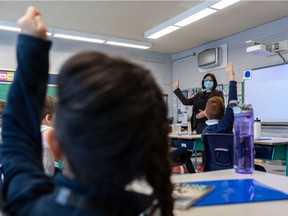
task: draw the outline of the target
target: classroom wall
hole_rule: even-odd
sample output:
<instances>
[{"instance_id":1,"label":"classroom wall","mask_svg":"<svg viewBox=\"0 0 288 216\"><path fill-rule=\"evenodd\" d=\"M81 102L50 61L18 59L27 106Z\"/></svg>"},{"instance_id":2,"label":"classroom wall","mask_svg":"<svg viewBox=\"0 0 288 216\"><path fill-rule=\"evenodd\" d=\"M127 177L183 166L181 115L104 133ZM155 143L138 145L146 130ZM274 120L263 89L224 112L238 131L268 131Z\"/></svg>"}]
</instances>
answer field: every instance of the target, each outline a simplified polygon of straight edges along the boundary
<instances>
[{"instance_id":1,"label":"classroom wall","mask_svg":"<svg viewBox=\"0 0 288 216\"><path fill-rule=\"evenodd\" d=\"M121 56L126 58L151 70L153 76L158 84L162 90L163 94L168 94L168 116L172 116L172 91L171 87L172 79L172 74L171 55L134 49L132 48L124 48L106 45L101 45L90 43L81 42L69 40L57 39L53 39L53 44L52 49L50 53L50 73L57 73L60 67L64 61L72 55L78 52L85 50L93 50L103 52L110 55L117 56ZM17 38L17 34L12 32L1 31L0 38L0 69L10 69L15 70L16 66L15 47L16 42ZM0 91L3 90L1 87Z\"/></svg>"},{"instance_id":2,"label":"classroom wall","mask_svg":"<svg viewBox=\"0 0 288 216\"><path fill-rule=\"evenodd\" d=\"M161 88L164 94L168 94L168 100L169 116L176 116L177 100L173 94L171 86L172 82L179 78L182 90L193 87L200 87L202 78L205 73L200 73L197 64L197 53L205 49L226 44L228 48L227 54L229 62L233 62L236 73L236 81L242 81L242 71L248 69L272 65L282 63L282 59L276 54L268 57L258 56L252 54L246 53L247 44L245 44L245 40L254 40L269 43L273 43L288 39L288 17L260 26L254 28L195 48L188 49L185 51L173 54L174 55L125 48L72 41L60 39L53 39L53 46L50 55L50 73L57 73L61 64L69 57L75 53L80 51L90 49L100 51L110 55L123 56L136 63L138 63L150 69L157 82ZM0 69L16 69L15 48L17 34L5 31L1 31L0 38ZM226 84L229 82L224 68L216 70L211 69L211 72L215 74L219 83ZM287 52L281 54L288 60Z\"/></svg>"},{"instance_id":3,"label":"classroom wall","mask_svg":"<svg viewBox=\"0 0 288 216\"><path fill-rule=\"evenodd\" d=\"M228 49L227 53L228 57L228 62L233 62L237 81L242 81L243 73L244 70L250 69L282 63L284 61L276 54L269 56L257 56L246 52L246 48L250 45L245 44L245 41L250 40L260 41L269 44L273 44L282 40L288 40L288 17L285 17L276 21L262 25L246 31L241 32L237 34L194 48L172 55L173 81L178 80L180 81L180 89L186 89L201 86L201 81L205 73L199 73L199 70L197 66L197 53L205 49L219 46L223 44L228 44ZM211 69L210 71L215 74L219 84L227 84L229 80L224 68L216 70ZM177 104L176 106L177 99L173 94L173 115L176 119ZM288 62L288 52L283 52L282 55ZM192 56L194 52L196 55Z\"/></svg>"}]
</instances>

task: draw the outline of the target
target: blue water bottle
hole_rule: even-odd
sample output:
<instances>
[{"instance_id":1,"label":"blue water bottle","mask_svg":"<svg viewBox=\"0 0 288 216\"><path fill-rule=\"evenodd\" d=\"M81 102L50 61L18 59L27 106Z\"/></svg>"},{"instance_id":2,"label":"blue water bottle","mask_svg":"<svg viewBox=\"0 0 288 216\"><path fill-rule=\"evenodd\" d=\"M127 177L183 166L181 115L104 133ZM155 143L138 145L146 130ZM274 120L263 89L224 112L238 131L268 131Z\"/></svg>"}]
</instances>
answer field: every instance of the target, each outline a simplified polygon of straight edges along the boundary
<instances>
[{"instance_id":1,"label":"blue water bottle","mask_svg":"<svg viewBox=\"0 0 288 216\"><path fill-rule=\"evenodd\" d=\"M239 104L234 102L234 106L232 101L228 104L233 108L234 116L234 169L236 173L250 174L253 173L254 169L254 123L253 110L251 105Z\"/></svg>"}]
</instances>

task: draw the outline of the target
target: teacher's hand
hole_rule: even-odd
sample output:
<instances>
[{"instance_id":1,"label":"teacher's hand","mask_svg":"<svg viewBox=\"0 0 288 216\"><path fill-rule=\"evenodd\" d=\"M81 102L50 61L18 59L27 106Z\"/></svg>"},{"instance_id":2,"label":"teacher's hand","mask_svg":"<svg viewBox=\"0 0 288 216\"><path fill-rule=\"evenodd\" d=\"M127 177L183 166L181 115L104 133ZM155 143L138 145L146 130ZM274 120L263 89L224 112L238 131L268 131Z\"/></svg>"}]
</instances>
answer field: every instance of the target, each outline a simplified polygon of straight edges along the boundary
<instances>
[{"instance_id":1,"label":"teacher's hand","mask_svg":"<svg viewBox=\"0 0 288 216\"><path fill-rule=\"evenodd\" d=\"M177 80L172 84L173 90L175 90L179 88L179 80Z\"/></svg>"},{"instance_id":2,"label":"teacher's hand","mask_svg":"<svg viewBox=\"0 0 288 216\"><path fill-rule=\"evenodd\" d=\"M197 117L195 118L200 119L205 117L205 111L199 109L200 112L195 116Z\"/></svg>"}]
</instances>

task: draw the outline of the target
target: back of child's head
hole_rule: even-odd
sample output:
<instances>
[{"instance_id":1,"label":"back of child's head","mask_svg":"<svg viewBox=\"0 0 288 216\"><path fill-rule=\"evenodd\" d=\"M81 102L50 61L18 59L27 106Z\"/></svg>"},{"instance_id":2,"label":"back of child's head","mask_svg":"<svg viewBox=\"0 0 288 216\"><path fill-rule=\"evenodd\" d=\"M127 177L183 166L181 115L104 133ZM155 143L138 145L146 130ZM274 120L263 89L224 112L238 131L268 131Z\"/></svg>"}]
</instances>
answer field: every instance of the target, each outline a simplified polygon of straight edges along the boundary
<instances>
[{"instance_id":1,"label":"back of child's head","mask_svg":"<svg viewBox=\"0 0 288 216\"><path fill-rule=\"evenodd\" d=\"M167 111L166 106L163 101L161 92L148 70L122 59L114 58L95 52L83 52L69 59L61 68L58 79L58 102L56 112L55 126L56 138L59 142L60 148L68 160L69 166L77 179L88 182L112 185L123 187L133 180L143 177L150 183L158 197L163 210L170 212L172 208L170 178L171 170L168 155L168 145L167 136L168 132ZM171 202L169 205L162 204Z\"/></svg>"},{"instance_id":2,"label":"back of child's head","mask_svg":"<svg viewBox=\"0 0 288 216\"><path fill-rule=\"evenodd\" d=\"M45 115L50 115L50 118L52 118L55 112L55 108L56 108L57 101L55 97L48 95L46 95L44 105L41 116L41 119L43 119L47 116Z\"/></svg>"},{"instance_id":3,"label":"back of child's head","mask_svg":"<svg viewBox=\"0 0 288 216\"><path fill-rule=\"evenodd\" d=\"M223 118L225 111L225 107L224 102L222 97L217 96L213 96L207 101L206 106L205 112L207 119L212 120L210 119L215 119L219 120Z\"/></svg>"}]
</instances>

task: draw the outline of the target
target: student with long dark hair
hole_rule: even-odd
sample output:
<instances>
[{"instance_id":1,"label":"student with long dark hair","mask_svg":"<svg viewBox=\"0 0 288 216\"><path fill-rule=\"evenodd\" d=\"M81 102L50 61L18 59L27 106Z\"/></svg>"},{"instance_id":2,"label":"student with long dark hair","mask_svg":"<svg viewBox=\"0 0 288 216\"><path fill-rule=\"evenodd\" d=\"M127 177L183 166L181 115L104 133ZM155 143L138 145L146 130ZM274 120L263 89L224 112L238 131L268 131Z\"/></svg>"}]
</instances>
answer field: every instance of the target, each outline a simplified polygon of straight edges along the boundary
<instances>
[{"instance_id":1,"label":"student with long dark hair","mask_svg":"<svg viewBox=\"0 0 288 216\"><path fill-rule=\"evenodd\" d=\"M3 195L4 199L4 211L11 215L59 216L68 215L138 215L145 211L148 215L157 212L161 215L173 215L172 185L170 181L171 169L168 153L168 132L167 111L159 88L148 71L141 67L121 59L114 58L95 52L86 52L78 54L68 60L60 70L58 81L58 101L55 118L55 130L46 135L51 148L57 158L62 158L65 162L65 173L57 175L52 179L44 174L42 162L42 151L40 127L41 111L43 107L48 77L49 51L51 44L47 39L46 26L39 11L33 7L29 7L26 13L18 22L21 28L17 46L17 57L18 65L15 77L8 98L7 107L3 116L3 144L0 149L4 175Z\"/></svg>"}]
</instances>

